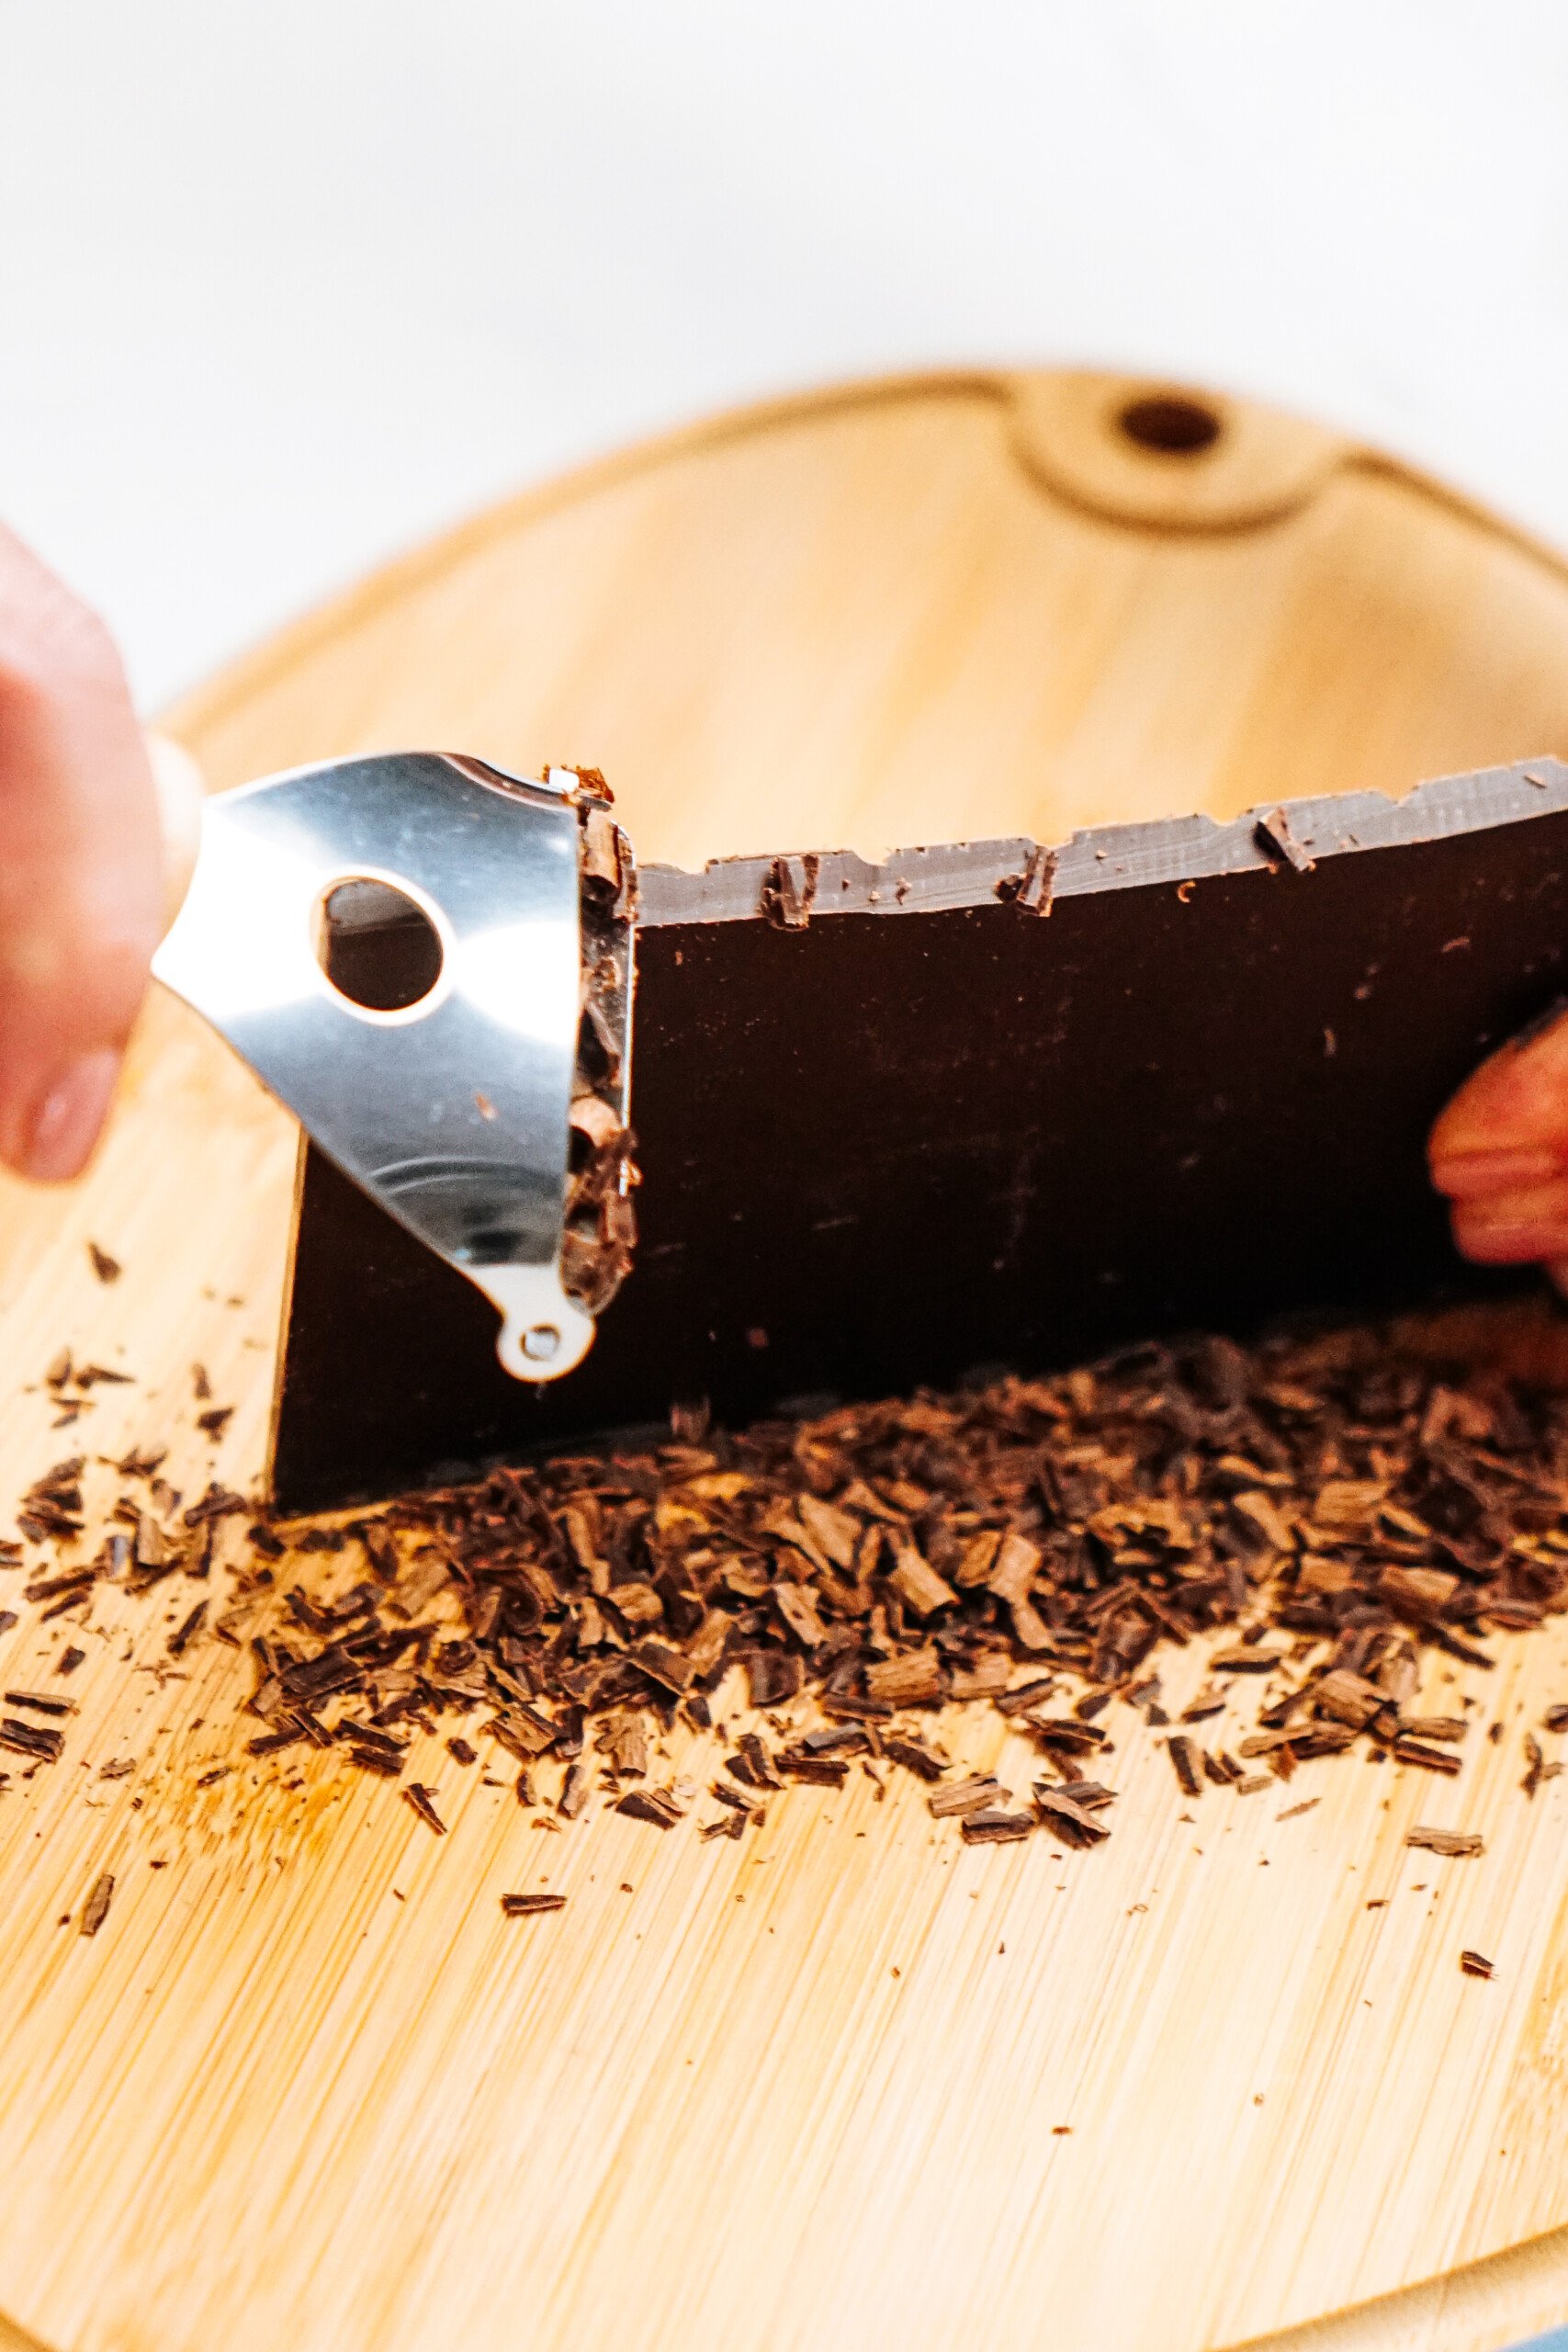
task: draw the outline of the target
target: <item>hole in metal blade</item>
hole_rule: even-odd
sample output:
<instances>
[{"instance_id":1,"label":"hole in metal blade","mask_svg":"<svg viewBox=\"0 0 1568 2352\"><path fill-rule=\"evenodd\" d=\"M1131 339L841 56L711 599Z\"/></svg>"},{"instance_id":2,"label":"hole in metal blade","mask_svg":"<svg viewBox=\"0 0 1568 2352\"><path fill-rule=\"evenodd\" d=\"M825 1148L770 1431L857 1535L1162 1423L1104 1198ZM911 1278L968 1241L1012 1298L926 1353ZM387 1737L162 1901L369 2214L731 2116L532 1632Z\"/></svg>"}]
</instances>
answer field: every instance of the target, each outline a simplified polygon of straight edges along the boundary
<instances>
[{"instance_id":1,"label":"hole in metal blade","mask_svg":"<svg viewBox=\"0 0 1568 2352\"><path fill-rule=\"evenodd\" d=\"M412 899L388 883L367 878L347 878L323 895L315 941L319 963L332 985L353 1003L367 1011L389 1012L411 1011L431 994L442 975L443 947L434 922Z\"/></svg>"}]
</instances>

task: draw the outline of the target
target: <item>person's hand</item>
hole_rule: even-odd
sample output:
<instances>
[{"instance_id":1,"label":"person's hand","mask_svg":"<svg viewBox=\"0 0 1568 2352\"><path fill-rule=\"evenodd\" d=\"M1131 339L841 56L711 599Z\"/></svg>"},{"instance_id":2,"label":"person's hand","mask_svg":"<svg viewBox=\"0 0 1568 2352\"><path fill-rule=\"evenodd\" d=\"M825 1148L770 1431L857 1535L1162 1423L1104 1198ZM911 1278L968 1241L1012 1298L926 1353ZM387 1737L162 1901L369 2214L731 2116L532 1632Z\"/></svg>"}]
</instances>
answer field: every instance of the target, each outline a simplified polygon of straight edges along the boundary
<instances>
[{"instance_id":1,"label":"person's hand","mask_svg":"<svg viewBox=\"0 0 1568 2352\"><path fill-rule=\"evenodd\" d=\"M1491 1265L1540 1261L1562 1288L1568 1288L1568 1012L1502 1047L1475 1071L1439 1115L1429 1137L1428 1157L1433 1183L1449 1198L1454 1239L1464 1256Z\"/></svg>"},{"instance_id":2,"label":"person's hand","mask_svg":"<svg viewBox=\"0 0 1568 2352\"><path fill-rule=\"evenodd\" d=\"M149 961L165 923L165 856L152 752L137 721L119 656L103 623L0 525L0 1158L22 1173L43 1181L69 1178L85 1166L107 1112L124 1049L146 983ZM195 820L191 785L174 784L175 797L188 803Z\"/></svg>"}]
</instances>

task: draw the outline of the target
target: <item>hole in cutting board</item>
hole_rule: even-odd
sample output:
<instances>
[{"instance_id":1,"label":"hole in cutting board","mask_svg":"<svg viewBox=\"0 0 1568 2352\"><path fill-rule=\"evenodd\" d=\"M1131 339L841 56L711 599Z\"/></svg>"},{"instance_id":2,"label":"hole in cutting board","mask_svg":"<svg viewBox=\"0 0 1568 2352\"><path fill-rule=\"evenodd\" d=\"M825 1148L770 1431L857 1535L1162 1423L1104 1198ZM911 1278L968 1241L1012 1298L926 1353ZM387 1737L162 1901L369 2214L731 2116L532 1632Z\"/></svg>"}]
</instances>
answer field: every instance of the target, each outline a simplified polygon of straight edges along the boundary
<instances>
[{"instance_id":1,"label":"hole in cutting board","mask_svg":"<svg viewBox=\"0 0 1568 2352\"><path fill-rule=\"evenodd\" d=\"M1121 432L1139 447L1160 456L1187 458L1200 455L1213 447L1223 432L1222 421L1213 408L1194 399L1170 394L1154 394L1136 397L1119 411L1116 421Z\"/></svg>"},{"instance_id":2,"label":"hole in cutting board","mask_svg":"<svg viewBox=\"0 0 1568 2352\"><path fill-rule=\"evenodd\" d=\"M337 884L321 899L315 949L322 971L338 992L364 1010L383 1012L406 1012L420 1004L436 987L443 967L443 947L434 923L412 899L388 883L367 878L348 878Z\"/></svg>"}]
</instances>

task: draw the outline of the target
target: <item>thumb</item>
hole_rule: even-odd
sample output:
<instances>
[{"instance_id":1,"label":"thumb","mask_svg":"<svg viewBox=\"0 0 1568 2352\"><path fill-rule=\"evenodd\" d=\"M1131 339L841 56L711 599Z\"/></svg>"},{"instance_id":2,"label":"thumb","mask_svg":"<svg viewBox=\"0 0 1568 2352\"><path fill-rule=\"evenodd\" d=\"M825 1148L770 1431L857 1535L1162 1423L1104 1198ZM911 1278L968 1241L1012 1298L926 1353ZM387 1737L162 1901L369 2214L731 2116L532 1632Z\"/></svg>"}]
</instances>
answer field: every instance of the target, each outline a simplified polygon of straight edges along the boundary
<instances>
[{"instance_id":1,"label":"thumb","mask_svg":"<svg viewBox=\"0 0 1568 2352\"><path fill-rule=\"evenodd\" d=\"M0 1157L26 1175L54 1180L75 1175L90 1155L110 1100L162 925L164 888L158 806L150 761L117 650L101 622L12 536L0 527Z\"/></svg>"}]
</instances>

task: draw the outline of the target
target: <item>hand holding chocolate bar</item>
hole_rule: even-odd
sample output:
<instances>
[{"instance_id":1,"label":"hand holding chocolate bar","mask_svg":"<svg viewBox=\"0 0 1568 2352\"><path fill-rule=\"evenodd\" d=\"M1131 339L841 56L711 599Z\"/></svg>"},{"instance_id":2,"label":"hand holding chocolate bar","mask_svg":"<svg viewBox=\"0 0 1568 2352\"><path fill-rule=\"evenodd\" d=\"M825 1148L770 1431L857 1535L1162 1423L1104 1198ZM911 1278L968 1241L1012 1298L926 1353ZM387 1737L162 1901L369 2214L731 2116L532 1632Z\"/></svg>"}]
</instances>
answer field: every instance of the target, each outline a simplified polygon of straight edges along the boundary
<instances>
[{"instance_id":1,"label":"hand holding chocolate bar","mask_svg":"<svg viewBox=\"0 0 1568 2352\"><path fill-rule=\"evenodd\" d=\"M1433 1182L1450 1199L1455 1244L1471 1259L1489 1265L1541 1261L1560 1286L1568 1282L1568 1012L1559 1003L1551 1014L1491 1056L1458 1092L1435 1124L1428 1147Z\"/></svg>"}]
</instances>

